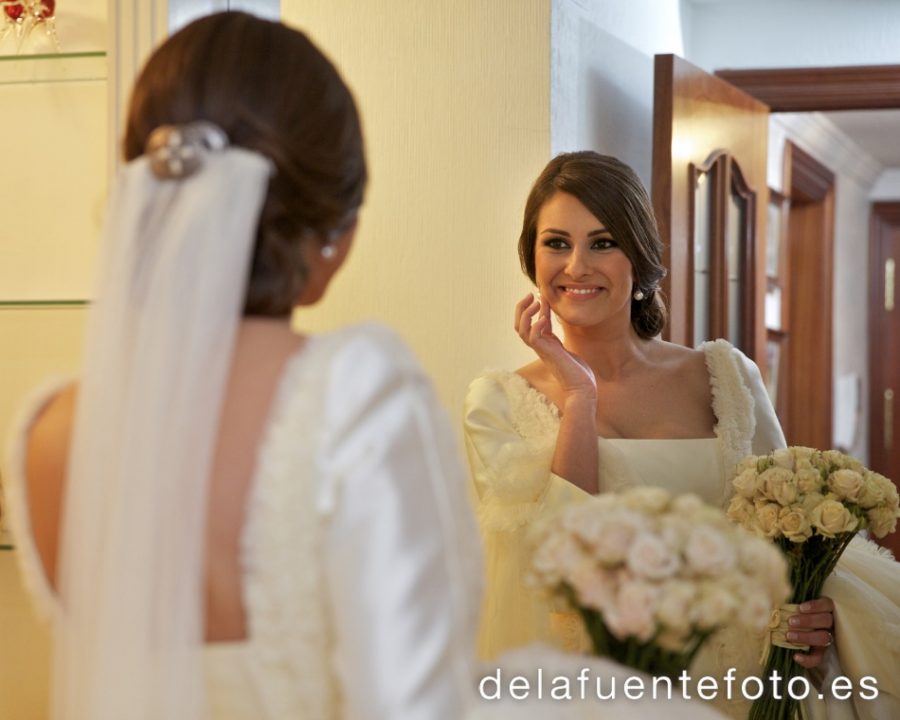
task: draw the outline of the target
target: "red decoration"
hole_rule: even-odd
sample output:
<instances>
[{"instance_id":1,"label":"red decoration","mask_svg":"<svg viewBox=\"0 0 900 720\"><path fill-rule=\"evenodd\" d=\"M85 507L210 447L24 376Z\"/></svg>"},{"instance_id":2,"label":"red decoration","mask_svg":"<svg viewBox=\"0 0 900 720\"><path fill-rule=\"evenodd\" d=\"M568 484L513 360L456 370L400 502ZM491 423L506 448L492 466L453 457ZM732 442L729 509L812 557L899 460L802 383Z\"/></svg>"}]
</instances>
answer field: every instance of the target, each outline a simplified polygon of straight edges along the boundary
<instances>
[{"instance_id":1,"label":"red decoration","mask_svg":"<svg viewBox=\"0 0 900 720\"><path fill-rule=\"evenodd\" d=\"M20 3L8 4L4 6L4 12L12 21L19 21L25 10L24 4Z\"/></svg>"}]
</instances>

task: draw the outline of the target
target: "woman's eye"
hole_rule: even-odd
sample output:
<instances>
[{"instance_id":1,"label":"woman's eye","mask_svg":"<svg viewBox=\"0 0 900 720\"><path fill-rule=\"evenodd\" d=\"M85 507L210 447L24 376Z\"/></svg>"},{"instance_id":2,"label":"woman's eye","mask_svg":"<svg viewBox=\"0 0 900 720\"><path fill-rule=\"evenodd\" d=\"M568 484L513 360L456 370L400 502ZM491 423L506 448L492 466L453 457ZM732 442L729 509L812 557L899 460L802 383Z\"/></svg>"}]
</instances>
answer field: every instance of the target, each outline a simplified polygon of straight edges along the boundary
<instances>
[{"instance_id":1,"label":"woman's eye","mask_svg":"<svg viewBox=\"0 0 900 720\"><path fill-rule=\"evenodd\" d=\"M610 238L604 238L602 239L595 240L592 246L595 249L602 250L611 249L617 247L617 243Z\"/></svg>"},{"instance_id":2,"label":"woman's eye","mask_svg":"<svg viewBox=\"0 0 900 720\"><path fill-rule=\"evenodd\" d=\"M564 249L568 247L567 241L561 238L550 238L544 241L544 245L552 249Z\"/></svg>"}]
</instances>

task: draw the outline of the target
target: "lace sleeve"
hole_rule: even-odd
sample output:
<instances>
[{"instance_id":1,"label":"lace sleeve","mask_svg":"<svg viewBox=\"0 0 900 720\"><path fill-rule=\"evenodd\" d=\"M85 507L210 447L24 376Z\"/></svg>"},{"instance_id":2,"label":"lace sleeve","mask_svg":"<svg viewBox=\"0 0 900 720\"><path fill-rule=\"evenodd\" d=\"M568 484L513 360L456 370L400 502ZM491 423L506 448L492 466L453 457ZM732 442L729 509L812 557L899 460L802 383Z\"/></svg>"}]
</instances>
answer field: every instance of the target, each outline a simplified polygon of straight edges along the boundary
<instances>
[{"instance_id":1,"label":"lace sleeve","mask_svg":"<svg viewBox=\"0 0 900 720\"><path fill-rule=\"evenodd\" d=\"M499 531L513 530L531 522L538 514L553 477L551 467L557 433L551 428L542 428L537 421L546 410L534 407L530 417L519 417L510 400L507 381L501 374L482 376L471 383L465 402L464 431L468 458L478 504L479 521L483 529ZM523 428L529 422L533 427Z\"/></svg>"}]
</instances>

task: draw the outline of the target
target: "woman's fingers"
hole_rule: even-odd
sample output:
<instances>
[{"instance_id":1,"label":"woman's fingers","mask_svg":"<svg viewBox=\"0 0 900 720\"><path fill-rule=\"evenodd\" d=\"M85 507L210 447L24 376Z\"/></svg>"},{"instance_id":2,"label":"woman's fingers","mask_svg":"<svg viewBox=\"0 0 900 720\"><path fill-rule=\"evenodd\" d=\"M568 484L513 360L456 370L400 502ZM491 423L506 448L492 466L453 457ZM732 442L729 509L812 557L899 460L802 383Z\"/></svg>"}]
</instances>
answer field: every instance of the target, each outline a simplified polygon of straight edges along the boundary
<instances>
[{"instance_id":1,"label":"woman's fingers","mask_svg":"<svg viewBox=\"0 0 900 720\"><path fill-rule=\"evenodd\" d=\"M819 666L823 660L825 652L825 648L814 648L808 653L794 653L794 659L798 664L807 669L812 669Z\"/></svg>"},{"instance_id":2,"label":"woman's fingers","mask_svg":"<svg viewBox=\"0 0 900 720\"><path fill-rule=\"evenodd\" d=\"M786 639L793 643L822 648L830 646L833 642L833 634L828 630L814 630L810 631L788 631L786 634Z\"/></svg>"},{"instance_id":3,"label":"woman's fingers","mask_svg":"<svg viewBox=\"0 0 900 720\"><path fill-rule=\"evenodd\" d=\"M828 629L834 626L834 617L832 612L821 612L819 613L801 613L794 615L789 619L788 624L791 629L805 630L824 629Z\"/></svg>"},{"instance_id":4,"label":"woman's fingers","mask_svg":"<svg viewBox=\"0 0 900 720\"><path fill-rule=\"evenodd\" d=\"M532 325L532 317L538 312L540 305L535 299L533 295L529 294L516 305L515 318L515 330L523 340L528 344Z\"/></svg>"}]
</instances>

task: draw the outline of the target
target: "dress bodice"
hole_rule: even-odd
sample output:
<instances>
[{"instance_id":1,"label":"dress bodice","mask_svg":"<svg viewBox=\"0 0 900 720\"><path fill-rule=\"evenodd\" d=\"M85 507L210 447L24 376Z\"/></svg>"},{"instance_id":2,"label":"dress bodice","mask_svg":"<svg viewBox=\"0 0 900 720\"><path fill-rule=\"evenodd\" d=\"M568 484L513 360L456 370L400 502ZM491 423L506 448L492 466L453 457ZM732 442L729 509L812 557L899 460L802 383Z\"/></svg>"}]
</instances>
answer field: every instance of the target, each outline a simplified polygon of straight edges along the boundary
<instances>
[{"instance_id":1,"label":"dress bodice","mask_svg":"<svg viewBox=\"0 0 900 720\"><path fill-rule=\"evenodd\" d=\"M609 439L599 438L599 461L605 472L601 472L602 492L638 485L663 485L673 494L694 493L713 506L721 502L723 468L717 438L679 439Z\"/></svg>"},{"instance_id":2,"label":"dress bodice","mask_svg":"<svg viewBox=\"0 0 900 720\"><path fill-rule=\"evenodd\" d=\"M208 691L209 720L269 720L305 717L329 719L384 718L422 719L462 717L471 697L477 603L481 580L479 551L453 435L429 383L409 349L387 329L367 324L311 339L284 367L259 450L241 542L242 586L248 637L244 642L204 645L197 649ZM10 518L24 579L41 611L56 623L65 623L65 611L46 579L31 533L25 477L25 444L31 424L53 392L49 387L25 407L13 431L8 493Z\"/></svg>"}]
</instances>

